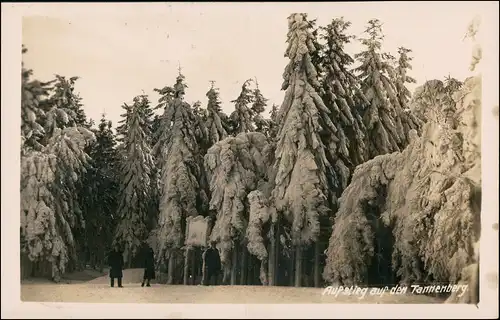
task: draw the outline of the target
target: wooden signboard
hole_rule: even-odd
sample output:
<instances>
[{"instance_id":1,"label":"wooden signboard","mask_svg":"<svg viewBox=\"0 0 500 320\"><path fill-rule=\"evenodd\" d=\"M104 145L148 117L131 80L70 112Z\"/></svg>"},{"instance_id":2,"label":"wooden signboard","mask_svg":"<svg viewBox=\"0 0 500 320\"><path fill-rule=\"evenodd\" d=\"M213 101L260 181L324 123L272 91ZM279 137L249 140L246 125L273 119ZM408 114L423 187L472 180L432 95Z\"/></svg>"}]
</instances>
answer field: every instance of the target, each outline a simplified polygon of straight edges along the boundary
<instances>
[{"instance_id":1,"label":"wooden signboard","mask_svg":"<svg viewBox=\"0 0 500 320\"><path fill-rule=\"evenodd\" d=\"M208 243L209 229L209 217L204 217L199 215L195 217L187 217L186 222L187 222L186 227L186 234L185 245L189 247L206 247Z\"/></svg>"},{"instance_id":2,"label":"wooden signboard","mask_svg":"<svg viewBox=\"0 0 500 320\"><path fill-rule=\"evenodd\" d=\"M195 217L186 217L185 255L184 272L184 284L188 283L190 264L195 263L193 255L194 253L194 248L199 247L203 248L207 247L209 235L210 217L197 216ZM203 261L202 279L205 279L205 266ZM191 266L191 273L193 270L195 266Z\"/></svg>"}]
</instances>

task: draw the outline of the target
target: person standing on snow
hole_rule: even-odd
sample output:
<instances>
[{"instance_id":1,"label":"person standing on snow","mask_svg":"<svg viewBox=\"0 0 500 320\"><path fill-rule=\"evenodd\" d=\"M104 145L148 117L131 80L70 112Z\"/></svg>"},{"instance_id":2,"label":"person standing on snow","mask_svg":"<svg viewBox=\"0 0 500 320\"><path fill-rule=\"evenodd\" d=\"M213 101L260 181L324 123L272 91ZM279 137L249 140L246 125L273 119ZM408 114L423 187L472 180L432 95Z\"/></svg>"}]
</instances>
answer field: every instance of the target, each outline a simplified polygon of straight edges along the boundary
<instances>
[{"instance_id":1,"label":"person standing on snow","mask_svg":"<svg viewBox=\"0 0 500 320\"><path fill-rule=\"evenodd\" d=\"M217 285L217 279L221 270L221 265L220 256L218 251L215 246L217 244L214 242L210 242L210 244L206 251L203 254L203 259L205 266L206 272L205 285L214 284L212 285Z\"/></svg>"},{"instance_id":2,"label":"person standing on snow","mask_svg":"<svg viewBox=\"0 0 500 320\"><path fill-rule=\"evenodd\" d=\"M146 286L150 288L150 281L151 279L155 279L154 256L154 252L152 248L148 246L147 246L145 254L145 262L144 260L145 266L143 280L141 286L144 287L146 281Z\"/></svg>"},{"instance_id":3,"label":"person standing on snow","mask_svg":"<svg viewBox=\"0 0 500 320\"><path fill-rule=\"evenodd\" d=\"M111 287L114 287L114 281L116 277L118 280L118 287L123 288L122 283L123 271L124 261L122 253L118 245L115 245L113 251L111 251L108 257L108 263L110 267L110 283Z\"/></svg>"}]
</instances>

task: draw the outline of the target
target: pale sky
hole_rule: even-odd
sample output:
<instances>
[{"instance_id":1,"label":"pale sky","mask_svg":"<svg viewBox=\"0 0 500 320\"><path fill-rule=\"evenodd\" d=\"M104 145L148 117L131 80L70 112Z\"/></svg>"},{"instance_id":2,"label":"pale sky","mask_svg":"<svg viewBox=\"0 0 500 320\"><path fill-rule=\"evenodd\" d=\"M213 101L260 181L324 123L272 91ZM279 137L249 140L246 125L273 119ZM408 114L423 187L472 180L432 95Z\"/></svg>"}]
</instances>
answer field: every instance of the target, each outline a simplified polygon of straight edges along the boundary
<instances>
[{"instance_id":1,"label":"pale sky","mask_svg":"<svg viewBox=\"0 0 500 320\"><path fill-rule=\"evenodd\" d=\"M413 69L410 73L420 84L431 79L442 79L449 74L461 80L470 75L468 69L472 47L470 42L462 41L467 25L475 16L487 13L493 6L479 2L438 2L280 3L225 3L53 3L31 4L23 19L23 42L29 50L24 59L26 67L34 69L34 76L41 80L53 79L53 74L82 77L77 81L76 90L80 93L88 117L98 120L103 112L116 124L122 111L121 105L144 91L155 105L158 97L152 89L174 84L179 62L189 87L186 92L186 102L199 100L206 106L209 81L214 79L220 90L223 110L229 114L235 107L229 102L238 96L243 82L249 78L257 77L262 92L272 103L281 104L284 93L280 91L283 70L287 63L284 53L286 47L287 17L291 12L307 12L310 18L318 18L318 25L327 25L333 18L342 16L353 23L347 33L361 36L368 20L374 18L382 20L385 36L384 49L396 56L399 45L413 50ZM346 49L352 56L363 48L356 42Z\"/></svg>"}]
</instances>

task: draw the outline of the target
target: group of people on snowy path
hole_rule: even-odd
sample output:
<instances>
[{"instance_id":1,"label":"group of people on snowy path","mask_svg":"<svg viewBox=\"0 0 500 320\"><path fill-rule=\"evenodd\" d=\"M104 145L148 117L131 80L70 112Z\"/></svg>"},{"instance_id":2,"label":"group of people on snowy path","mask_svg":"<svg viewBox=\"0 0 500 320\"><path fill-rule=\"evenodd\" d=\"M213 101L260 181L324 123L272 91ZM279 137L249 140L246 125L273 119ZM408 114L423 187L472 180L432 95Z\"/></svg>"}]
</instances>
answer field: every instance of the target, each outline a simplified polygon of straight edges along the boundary
<instances>
[{"instance_id":1,"label":"group of people on snowy path","mask_svg":"<svg viewBox=\"0 0 500 320\"><path fill-rule=\"evenodd\" d=\"M203 260L206 274L204 285L217 285L217 280L221 270L221 262L219 253L215 246L215 242L211 242L208 248L203 252ZM122 284L124 264L123 254L118 245L115 245L113 249L108 256L108 264L110 268L109 277L110 275L110 286L114 288L115 280L116 278L118 287L123 288L123 282ZM150 281L155 279L155 273L154 252L151 247L147 246L144 255L144 270L143 279L141 285L143 288L144 286L151 287Z\"/></svg>"}]
</instances>

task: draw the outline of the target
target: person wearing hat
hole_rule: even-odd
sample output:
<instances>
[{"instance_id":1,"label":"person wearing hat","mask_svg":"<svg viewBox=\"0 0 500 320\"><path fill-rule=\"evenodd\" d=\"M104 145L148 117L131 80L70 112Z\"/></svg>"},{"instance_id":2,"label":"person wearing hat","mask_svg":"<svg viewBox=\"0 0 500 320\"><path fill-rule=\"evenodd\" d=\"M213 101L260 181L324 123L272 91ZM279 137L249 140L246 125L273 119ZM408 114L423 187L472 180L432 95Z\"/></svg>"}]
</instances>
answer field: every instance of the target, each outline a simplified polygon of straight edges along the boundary
<instances>
[{"instance_id":1,"label":"person wearing hat","mask_svg":"<svg viewBox=\"0 0 500 320\"><path fill-rule=\"evenodd\" d=\"M220 256L218 251L216 247L216 241L211 241L208 248L206 250L203 255L204 262L206 271L205 285L217 285L217 280L221 270L221 265Z\"/></svg>"},{"instance_id":2,"label":"person wearing hat","mask_svg":"<svg viewBox=\"0 0 500 320\"><path fill-rule=\"evenodd\" d=\"M146 281L146 286L150 288L150 280L155 278L154 254L154 252L152 248L148 245L146 245L144 264L145 264L143 279L141 286L144 287Z\"/></svg>"},{"instance_id":3,"label":"person wearing hat","mask_svg":"<svg viewBox=\"0 0 500 320\"><path fill-rule=\"evenodd\" d=\"M108 257L108 261L110 268L109 277L110 275L110 283L111 287L114 287L114 283L115 277L118 281L118 287L123 288L122 284L123 270L124 262L123 255L120 249L119 245L115 244L114 247L113 251L111 251Z\"/></svg>"}]
</instances>

